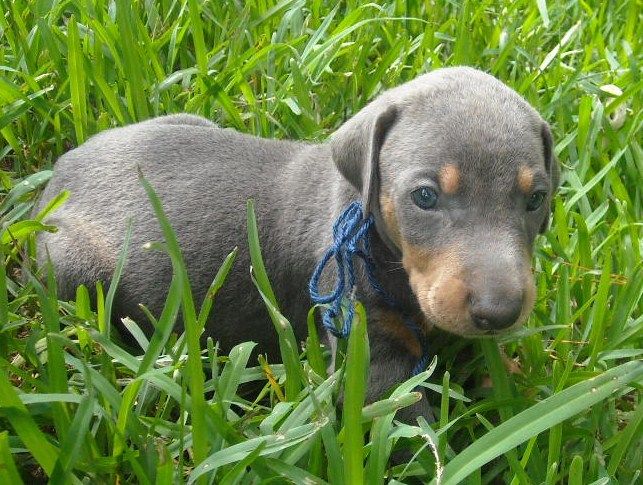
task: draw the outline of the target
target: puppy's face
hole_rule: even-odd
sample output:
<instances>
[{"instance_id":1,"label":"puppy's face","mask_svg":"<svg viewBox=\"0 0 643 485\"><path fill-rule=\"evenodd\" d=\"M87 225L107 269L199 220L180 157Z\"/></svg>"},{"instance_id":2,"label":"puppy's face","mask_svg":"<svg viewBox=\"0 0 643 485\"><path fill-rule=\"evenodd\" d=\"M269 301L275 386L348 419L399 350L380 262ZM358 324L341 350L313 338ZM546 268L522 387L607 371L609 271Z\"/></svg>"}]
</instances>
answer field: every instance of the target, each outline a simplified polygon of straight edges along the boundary
<instances>
[{"instance_id":1,"label":"puppy's face","mask_svg":"<svg viewBox=\"0 0 643 485\"><path fill-rule=\"evenodd\" d=\"M486 84L452 82L445 90L438 89L405 100L396 110L396 118L387 131L379 152L378 196L379 210L388 238L400 249L410 285L427 319L439 328L465 336L487 335L511 328L523 322L532 310L535 298L535 289L530 262L534 237L547 226L550 198L558 181L551 150L551 139L547 125L520 97L496 81Z\"/></svg>"}]
</instances>

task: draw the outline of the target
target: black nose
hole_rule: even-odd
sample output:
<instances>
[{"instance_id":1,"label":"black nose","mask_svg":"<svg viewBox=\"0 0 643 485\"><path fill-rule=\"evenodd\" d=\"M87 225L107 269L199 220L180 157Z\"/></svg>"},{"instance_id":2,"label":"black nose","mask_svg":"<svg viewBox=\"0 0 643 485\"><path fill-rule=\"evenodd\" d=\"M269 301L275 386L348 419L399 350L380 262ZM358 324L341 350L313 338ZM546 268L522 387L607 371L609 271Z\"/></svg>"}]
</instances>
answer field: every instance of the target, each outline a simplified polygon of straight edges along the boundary
<instances>
[{"instance_id":1,"label":"black nose","mask_svg":"<svg viewBox=\"0 0 643 485\"><path fill-rule=\"evenodd\" d=\"M482 330L499 330L507 328L514 324L521 314L523 303L522 295L502 298L493 298L485 296L471 298L470 307L471 317L476 327Z\"/></svg>"}]
</instances>

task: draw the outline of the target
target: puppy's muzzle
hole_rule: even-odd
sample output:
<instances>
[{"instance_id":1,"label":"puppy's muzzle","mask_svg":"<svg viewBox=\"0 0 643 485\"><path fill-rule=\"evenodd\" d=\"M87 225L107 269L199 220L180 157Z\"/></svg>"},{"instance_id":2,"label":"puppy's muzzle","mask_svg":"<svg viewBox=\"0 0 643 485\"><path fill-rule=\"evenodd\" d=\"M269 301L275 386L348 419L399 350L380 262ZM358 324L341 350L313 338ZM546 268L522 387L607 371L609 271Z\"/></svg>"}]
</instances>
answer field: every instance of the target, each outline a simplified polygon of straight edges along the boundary
<instances>
[{"instance_id":1,"label":"puppy's muzzle","mask_svg":"<svg viewBox=\"0 0 643 485\"><path fill-rule=\"evenodd\" d=\"M445 251L431 254L409 248L403 256L410 284L427 319L438 327L458 335L471 336L493 334L520 324L526 319L533 307L535 296L535 288L530 268L528 252L516 251L515 247L507 250L482 251L455 246Z\"/></svg>"}]
</instances>

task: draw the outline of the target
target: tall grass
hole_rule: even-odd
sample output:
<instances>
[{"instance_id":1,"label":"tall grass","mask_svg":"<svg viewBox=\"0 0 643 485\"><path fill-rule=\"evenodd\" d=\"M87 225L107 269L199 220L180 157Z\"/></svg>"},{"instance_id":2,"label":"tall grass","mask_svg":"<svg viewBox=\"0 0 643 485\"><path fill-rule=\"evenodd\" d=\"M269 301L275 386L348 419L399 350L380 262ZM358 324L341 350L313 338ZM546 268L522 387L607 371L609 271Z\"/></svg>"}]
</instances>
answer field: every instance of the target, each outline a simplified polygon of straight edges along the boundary
<instances>
[{"instance_id":1,"label":"tall grass","mask_svg":"<svg viewBox=\"0 0 643 485\"><path fill-rule=\"evenodd\" d=\"M643 463L641 384L643 377L643 266L641 262L642 197L640 3L572 0L394 1L374 3L289 0L218 1L176 0L136 1L0 0L0 183L1 253L0 294L0 483L34 482L247 483L398 483L407 481L541 483L636 483ZM234 250L215 276L206 302L192 301L180 250L152 188L144 182L164 233L165 243L152 246L169 252L175 270L164 311L155 317L155 334L146 337L132 320L125 322L140 347L136 353L116 343L109 330L110 301L119 274L91 306L88 289L80 287L75 302L59 302L51 269L29 277L34 233L53 230L46 217L69 196L64 192L37 217L27 218L38 188L48 180L56 157L99 131L161 114L183 111L204 115L220 124L262 136L322 140L380 91L440 66L471 64L495 75L526 97L551 122L564 171L549 233L539 239L534 266L539 291L535 311L523 330L501 342L483 341L468 361L455 359L466 344L460 340L440 354L427 371L401 385L385 400L364 406L362 380L369 353L364 338L367 321L360 313L343 364L328 376L312 319L304 349L295 341L288 321L280 312L262 263L252 204L248 209L248 232L257 296L264 299L281 346L283 363L251 360L252 343L241 343L224 357L211 339L201 349L198 335L234 260ZM417 385L424 385L431 397L437 422L396 423L395 411L418 400ZM187 323L187 334L172 333L178 311ZM248 382L262 390L256 396L242 392Z\"/></svg>"}]
</instances>

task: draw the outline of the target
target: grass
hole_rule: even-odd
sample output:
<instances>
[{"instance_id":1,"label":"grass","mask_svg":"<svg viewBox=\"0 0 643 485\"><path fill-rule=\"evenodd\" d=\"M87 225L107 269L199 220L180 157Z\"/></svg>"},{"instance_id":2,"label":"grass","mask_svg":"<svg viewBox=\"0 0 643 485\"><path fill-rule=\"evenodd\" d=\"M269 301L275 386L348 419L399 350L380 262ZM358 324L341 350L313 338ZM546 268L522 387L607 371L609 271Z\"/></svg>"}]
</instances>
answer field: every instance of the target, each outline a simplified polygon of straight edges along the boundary
<instances>
[{"instance_id":1,"label":"grass","mask_svg":"<svg viewBox=\"0 0 643 485\"><path fill-rule=\"evenodd\" d=\"M202 2L196 0L108 1L0 0L0 141L1 173L0 374L0 483L34 482L221 483L394 483L419 481L446 483L634 483L639 481L643 459L641 388L643 373L642 155L641 148L641 9L637 0L610 2L570 0L394 1L377 3L270 0ZM456 357L468 343L459 341L441 353L427 371L397 388L388 399L364 407L362 380L369 353L363 339L367 323L361 316L345 349L347 365L327 375L314 324L302 350L274 298L261 258L251 204L248 209L248 230L256 289L266 304L281 345L281 361L250 360L253 343L242 343L223 356L213 340L199 348L198 335L235 256L234 250L214 278L207 301L193 302L178 245L151 187L145 185L164 231L165 243L154 245L170 255L175 273L163 313L156 316L155 335L145 337L134 322L126 322L141 348L142 357L116 343L109 326L110 304L118 275L91 306L86 288L79 288L75 302L59 302L51 270L29 277L35 232L52 229L46 218L69 195L64 193L36 218L27 218L38 188L47 181L56 157L98 131L161 114L188 111L258 136L322 140L377 93L436 67L471 64L495 75L529 99L552 125L563 173L550 231L538 241L534 266L538 291L536 310L523 330L501 342L479 341L472 359L456 365ZM397 423L394 411L417 400L416 388L424 379L438 422ZM171 328L179 310L189 324L187 334L176 335ZM241 388L250 381L263 390L251 401ZM414 459L395 465L390 456L399 452ZM338 408L338 392L346 384L342 409ZM505 371L509 359L516 372Z\"/></svg>"}]
</instances>

